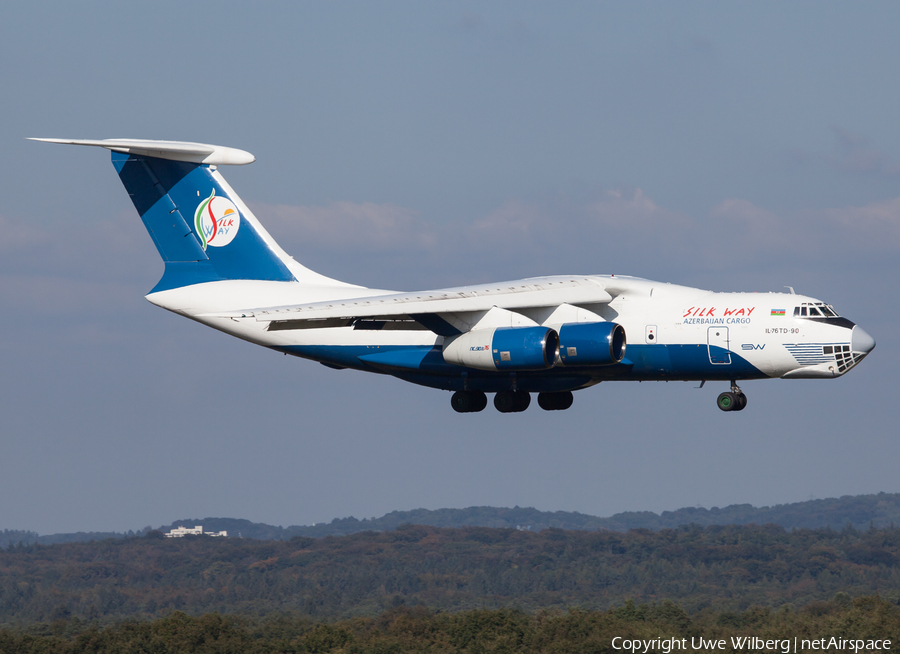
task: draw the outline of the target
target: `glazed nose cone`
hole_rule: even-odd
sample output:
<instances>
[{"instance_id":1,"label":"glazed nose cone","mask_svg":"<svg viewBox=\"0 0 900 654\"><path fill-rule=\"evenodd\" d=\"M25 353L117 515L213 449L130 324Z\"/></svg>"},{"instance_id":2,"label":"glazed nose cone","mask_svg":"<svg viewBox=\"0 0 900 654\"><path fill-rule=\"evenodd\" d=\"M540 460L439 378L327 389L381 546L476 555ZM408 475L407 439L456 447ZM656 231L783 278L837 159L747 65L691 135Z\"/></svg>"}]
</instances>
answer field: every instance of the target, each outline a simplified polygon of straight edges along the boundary
<instances>
[{"instance_id":1,"label":"glazed nose cone","mask_svg":"<svg viewBox=\"0 0 900 654\"><path fill-rule=\"evenodd\" d=\"M852 351L867 354L874 348L876 344L874 339L865 331L860 326L854 326L851 337L851 345Z\"/></svg>"}]
</instances>

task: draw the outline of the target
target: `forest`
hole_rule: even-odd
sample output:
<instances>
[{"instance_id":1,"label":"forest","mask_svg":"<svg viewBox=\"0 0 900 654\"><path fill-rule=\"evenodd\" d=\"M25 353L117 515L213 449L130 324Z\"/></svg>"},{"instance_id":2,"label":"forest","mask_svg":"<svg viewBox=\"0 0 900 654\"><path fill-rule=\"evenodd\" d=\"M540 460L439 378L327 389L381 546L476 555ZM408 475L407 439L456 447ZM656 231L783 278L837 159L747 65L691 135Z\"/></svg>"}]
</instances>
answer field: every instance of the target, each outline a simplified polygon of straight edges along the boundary
<instances>
[{"instance_id":1,"label":"forest","mask_svg":"<svg viewBox=\"0 0 900 654\"><path fill-rule=\"evenodd\" d=\"M11 627L75 619L107 625L123 620L153 620L178 611L194 616L214 612L258 618L283 614L316 621L373 617L398 606L444 612L515 609L531 614L543 610L605 611L631 600L640 604L672 601L691 615L709 611L745 612L755 606L800 608L831 600L839 592L854 598L877 594L895 605L900 597L900 528L788 530L778 526L689 526L657 531L595 532L546 529L540 532L476 527L452 529L407 525L390 532L369 532L317 539L299 536L287 541L197 537L166 539L157 530L143 537L57 545L22 544L0 551L0 624Z\"/></svg>"},{"instance_id":2,"label":"forest","mask_svg":"<svg viewBox=\"0 0 900 654\"><path fill-rule=\"evenodd\" d=\"M718 612L707 609L691 616L671 601L640 605L630 601L605 611L547 610L529 613L514 609L472 610L455 613L431 611L423 607L396 607L378 615L324 623L286 614L257 619L209 613L193 617L179 611L153 621L125 621L105 628L73 619L31 625L28 629L0 628L0 654L109 654L125 652L150 652L158 654L228 653L326 653L384 654L414 652L429 653L544 653L615 652L613 638L649 641L662 638L681 639L692 648L700 639L723 639L726 646L716 652L745 652L747 636L768 640L829 638L879 641L880 646L866 651L890 651L900 639L900 608L877 596L852 599L841 593L830 601L811 603L799 610L787 605L778 610L756 607L740 612ZM823 651L801 645L797 652ZM650 646L648 654L666 651L658 646ZM702 646L686 650L690 652L710 651Z\"/></svg>"}]
</instances>

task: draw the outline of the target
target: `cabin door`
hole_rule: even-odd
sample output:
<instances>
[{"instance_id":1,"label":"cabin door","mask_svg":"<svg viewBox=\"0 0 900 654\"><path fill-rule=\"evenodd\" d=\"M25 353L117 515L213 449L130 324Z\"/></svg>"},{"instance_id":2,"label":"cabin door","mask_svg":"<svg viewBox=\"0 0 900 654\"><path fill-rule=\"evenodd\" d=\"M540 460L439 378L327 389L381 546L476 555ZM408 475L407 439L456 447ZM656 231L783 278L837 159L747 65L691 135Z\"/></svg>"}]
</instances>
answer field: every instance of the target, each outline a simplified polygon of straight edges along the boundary
<instances>
[{"instance_id":1,"label":"cabin door","mask_svg":"<svg viewBox=\"0 0 900 654\"><path fill-rule=\"evenodd\" d=\"M708 327L708 352L710 363L717 365L726 365L731 364L731 359L729 349L729 336L728 327L722 326Z\"/></svg>"}]
</instances>

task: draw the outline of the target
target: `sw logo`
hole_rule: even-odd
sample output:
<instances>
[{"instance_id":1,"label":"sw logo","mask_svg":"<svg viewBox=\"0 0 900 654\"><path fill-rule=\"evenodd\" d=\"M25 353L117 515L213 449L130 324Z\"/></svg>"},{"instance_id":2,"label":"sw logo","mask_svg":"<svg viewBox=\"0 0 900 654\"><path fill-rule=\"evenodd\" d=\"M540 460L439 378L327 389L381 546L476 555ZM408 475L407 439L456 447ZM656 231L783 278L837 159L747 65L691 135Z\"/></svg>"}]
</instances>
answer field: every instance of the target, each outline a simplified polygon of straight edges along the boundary
<instances>
[{"instance_id":1,"label":"sw logo","mask_svg":"<svg viewBox=\"0 0 900 654\"><path fill-rule=\"evenodd\" d=\"M746 351L753 350L763 350L766 344L742 344L741 346L742 350Z\"/></svg>"},{"instance_id":2,"label":"sw logo","mask_svg":"<svg viewBox=\"0 0 900 654\"><path fill-rule=\"evenodd\" d=\"M195 214L195 225L197 233L202 238L202 246L205 251L208 246L222 247L229 244L237 234L240 224L240 215L235 205L226 198L215 196L215 188L211 195L197 207Z\"/></svg>"}]
</instances>

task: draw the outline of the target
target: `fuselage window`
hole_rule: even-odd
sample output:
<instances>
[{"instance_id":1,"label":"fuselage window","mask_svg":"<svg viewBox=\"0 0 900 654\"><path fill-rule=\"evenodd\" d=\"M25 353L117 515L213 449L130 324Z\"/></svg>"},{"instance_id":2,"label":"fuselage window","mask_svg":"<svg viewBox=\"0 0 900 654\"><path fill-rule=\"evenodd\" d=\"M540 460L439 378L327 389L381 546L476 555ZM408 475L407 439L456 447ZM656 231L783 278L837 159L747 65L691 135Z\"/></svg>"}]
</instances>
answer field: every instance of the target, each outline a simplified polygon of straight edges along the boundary
<instances>
[{"instance_id":1,"label":"fuselage window","mask_svg":"<svg viewBox=\"0 0 900 654\"><path fill-rule=\"evenodd\" d=\"M809 316L821 316L820 312L814 307L809 307Z\"/></svg>"},{"instance_id":2,"label":"fuselage window","mask_svg":"<svg viewBox=\"0 0 900 654\"><path fill-rule=\"evenodd\" d=\"M803 316L807 316L807 307L801 307L800 311L800 315Z\"/></svg>"}]
</instances>

